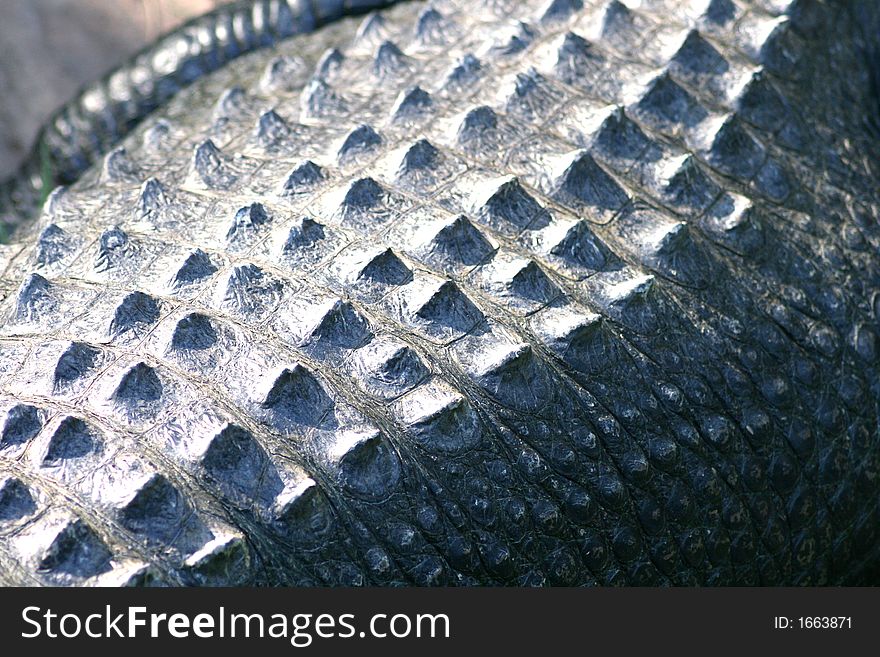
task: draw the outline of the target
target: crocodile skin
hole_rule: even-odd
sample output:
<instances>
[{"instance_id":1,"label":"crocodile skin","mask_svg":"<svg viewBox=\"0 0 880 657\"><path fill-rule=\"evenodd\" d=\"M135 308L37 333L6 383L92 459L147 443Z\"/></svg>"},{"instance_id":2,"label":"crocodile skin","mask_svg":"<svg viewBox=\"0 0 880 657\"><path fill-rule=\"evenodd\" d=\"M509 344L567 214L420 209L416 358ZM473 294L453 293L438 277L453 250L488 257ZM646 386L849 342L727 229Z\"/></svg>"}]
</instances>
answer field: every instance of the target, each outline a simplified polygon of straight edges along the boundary
<instances>
[{"instance_id":1,"label":"crocodile skin","mask_svg":"<svg viewBox=\"0 0 880 657\"><path fill-rule=\"evenodd\" d=\"M877 4L869 2L697 0L587 1L439 0L402 4L358 22L347 20L235 61L179 94L75 185L52 193L37 223L2 251L0 360L0 584L552 584L821 584L866 582L877 574L880 479L878 332L880 308Z\"/></svg>"},{"instance_id":2,"label":"crocodile skin","mask_svg":"<svg viewBox=\"0 0 880 657\"><path fill-rule=\"evenodd\" d=\"M77 96L60 108L41 129L30 154L14 176L0 182L0 242L5 242L18 226L33 217L54 187L73 183L127 134L147 115L195 80L246 53L273 45L282 39L314 30L343 16L358 15L393 4L393 0L238 0L228 2L168 33L99 80L81 89Z\"/></svg>"}]
</instances>

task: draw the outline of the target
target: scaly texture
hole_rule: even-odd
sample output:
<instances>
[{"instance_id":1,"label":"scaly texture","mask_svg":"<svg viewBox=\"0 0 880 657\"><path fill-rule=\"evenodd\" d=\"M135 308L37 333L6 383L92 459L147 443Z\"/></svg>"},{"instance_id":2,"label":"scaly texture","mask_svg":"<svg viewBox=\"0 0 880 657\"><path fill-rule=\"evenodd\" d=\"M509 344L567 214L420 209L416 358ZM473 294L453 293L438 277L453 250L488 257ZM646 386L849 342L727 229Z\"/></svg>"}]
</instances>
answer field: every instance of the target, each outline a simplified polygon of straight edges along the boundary
<instances>
[{"instance_id":1,"label":"scaly texture","mask_svg":"<svg viewBox=\"0 0 880 657\"><path fill-rule=\"evenodd\" d=\"M195 80L246 53L270 46L293 35L309 32L344 16L357 15L392 4L394 0L236 0L193 20L165 35L98 81L82 89L77 96L60 108L39 132L29 157L14 175L0 183L0 243L8 241L9 235L34 215L55 186L72 184L147 115Z\"/></svg>"},{"instance_id":2,"label":"scaly texture","mask_svg":"<svg viewBox=\"0 0 880 657\"><path fill-rule=\"evenodd\" d=\"M880 449L877 338L880 292L876 45L880 10L875 3L704 0L582 1L437 0L432 6L409 2L356 23L349 20L234 62L177 96L76 185L52 194L37 225L4 251L0 353L0 581L8 584L181 583L216 584L818 584L865 581L877 564Z\"/></svg>"}]
</instances>

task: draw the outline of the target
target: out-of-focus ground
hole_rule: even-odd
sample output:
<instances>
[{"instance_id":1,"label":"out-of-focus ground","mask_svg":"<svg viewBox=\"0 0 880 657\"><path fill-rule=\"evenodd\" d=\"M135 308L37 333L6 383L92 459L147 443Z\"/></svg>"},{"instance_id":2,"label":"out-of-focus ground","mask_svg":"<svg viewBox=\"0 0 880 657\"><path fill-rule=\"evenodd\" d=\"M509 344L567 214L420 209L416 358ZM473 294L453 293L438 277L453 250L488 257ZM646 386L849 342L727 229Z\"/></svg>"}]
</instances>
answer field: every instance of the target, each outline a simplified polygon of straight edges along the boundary
<instances>
[{"instance_id":1,"label":"out-of-focus ground","mask_svg":"<svg viewBox=\"0 0 880 657\"><path fill-rule=\"evenodd\" d=\"M29 152L32 141L43 122L84 84L95 80L160 35L193 16L206 12L229 0L0 0L0 179L14 171L23 157Z\"/></svg>"}]
</instances>

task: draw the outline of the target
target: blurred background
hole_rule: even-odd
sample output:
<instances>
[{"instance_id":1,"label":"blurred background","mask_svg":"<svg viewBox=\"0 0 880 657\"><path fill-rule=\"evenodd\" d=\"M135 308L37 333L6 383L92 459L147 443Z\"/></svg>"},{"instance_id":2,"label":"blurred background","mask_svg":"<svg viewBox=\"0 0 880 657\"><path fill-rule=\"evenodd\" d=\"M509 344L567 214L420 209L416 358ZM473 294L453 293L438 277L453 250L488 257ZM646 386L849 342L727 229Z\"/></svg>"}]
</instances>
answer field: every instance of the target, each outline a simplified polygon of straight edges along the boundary
<instances>
[{"instance_id":1,"label":"blurred background","mask_svg":"<svg viewBox=\"0 0 880 657\"><path fill-rule=\"evenodd\" d=\"M30 149L32 141L43 122L84 84L96 79L158 36L193 16L204 13L229 0L0 0L0 179L12 173Z\"/></svg>"}]
</instances>

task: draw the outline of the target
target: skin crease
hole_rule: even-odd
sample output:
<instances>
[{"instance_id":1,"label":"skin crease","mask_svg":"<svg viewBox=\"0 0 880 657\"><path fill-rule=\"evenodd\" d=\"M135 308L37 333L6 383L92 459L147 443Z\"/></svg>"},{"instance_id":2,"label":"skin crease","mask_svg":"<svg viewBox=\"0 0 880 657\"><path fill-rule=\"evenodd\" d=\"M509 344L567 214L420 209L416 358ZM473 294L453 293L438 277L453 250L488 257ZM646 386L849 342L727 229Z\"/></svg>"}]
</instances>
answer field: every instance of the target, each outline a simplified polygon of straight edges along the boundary
<instances>
[{"instance_id":1,"label":"skin crease","mask_svg":"<svg viewBox=\"0 0 880 657\"><path fill-rule=\"evenodd\" d=\"M691 16L645 2L637 12L615 2L487 2L478 16L470 3L438 0L435 11L416 2L362 19L348 19L230 63L183 90L68 189L55 192L38 218L0 256L0 583L95 583L399 585L823 584L875 582L878 555L880 244L877 142L868 126L877 99L866 37L880 20L875 4L793 3L784 17L769 2L706 3Z\"/></svg>"}]
</instances>

